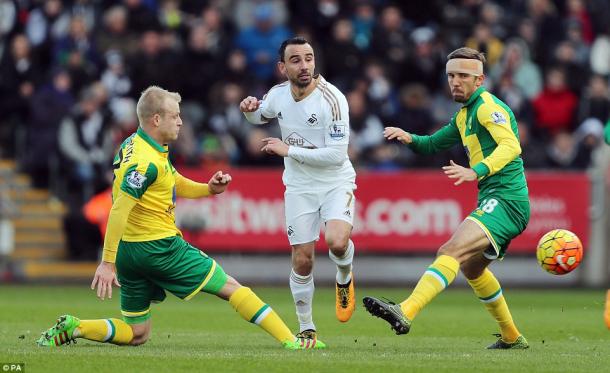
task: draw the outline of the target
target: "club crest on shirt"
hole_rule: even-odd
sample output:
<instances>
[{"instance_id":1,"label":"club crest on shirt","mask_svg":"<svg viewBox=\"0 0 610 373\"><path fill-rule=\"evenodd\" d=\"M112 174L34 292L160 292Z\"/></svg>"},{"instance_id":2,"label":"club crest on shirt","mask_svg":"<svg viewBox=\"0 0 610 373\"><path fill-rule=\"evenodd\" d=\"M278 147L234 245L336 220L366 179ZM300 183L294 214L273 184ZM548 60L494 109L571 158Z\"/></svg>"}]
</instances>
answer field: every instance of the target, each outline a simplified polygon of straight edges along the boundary
<instances>
[{"instance_id":1,"label":"club crest on shirt","mask_svg":"<svg viewBox=\"0 0 610 373\"><path fill-rule=\"evenodd\" d=\"M134 170L127 177L127 184L133 188L137 189L141 189L143 186L147 178L145 176Z\"/></svg>"},{"instance_id":2,"label":"club crest on shirt","mask_svg":"<svg viewBox=\"0 0 610 373\"><path fill-rule=\"evenodd\" d=\"M492 121L496 124L504 124L507 122L505 117L502 113L498 112L493 112L491 115Z\"/></svg>"},{"instance_id":3,"label":"club crest on shirt","mask_svg":"<svg viewBox=\"0 0 610 373\"><path fill-rule=\"evenodd\" d=\"M308 125L313 127L314 126L317 124L317 118L316 114L311 114L307 121Z\"/></svg>"},{"instance_id":4,"label":"club crest on shirt","mask_svg":"<svg viewBox=\"0 0 610 373\"><path fill-rule=\"evenodd\" d=\"M346 135L346 125L338 124L334 124L330 126L329 127L329 134L332 139L337 140L342 140Z\"/></svg>"}]
</instances>

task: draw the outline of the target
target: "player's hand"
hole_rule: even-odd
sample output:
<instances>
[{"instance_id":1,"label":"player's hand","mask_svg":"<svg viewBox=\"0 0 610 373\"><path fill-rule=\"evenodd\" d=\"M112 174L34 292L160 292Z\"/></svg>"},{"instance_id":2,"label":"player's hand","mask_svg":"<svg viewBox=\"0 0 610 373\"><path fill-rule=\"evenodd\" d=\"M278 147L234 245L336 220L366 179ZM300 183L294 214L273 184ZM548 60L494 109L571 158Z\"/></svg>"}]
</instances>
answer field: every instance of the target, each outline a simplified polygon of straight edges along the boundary
<instances>
[{"instance_id":1,"label":"player's hand","mask_svg":"<svg viewBox=\"0 0 610 373\"><path fill-rule=\"evenodd\" d=\"M412 142L412 138L411 134L399 128L395 127L385 127L383 134L383 135L387 140L391 140L396 139L402 143L404 144L408 144Z\"/></svg>"},{"instance_id":2,"label":"player's hand","mask_svg":"<svg viewBox=\"0 0 610 373\"><path fill-rule=\"evenodd\" d=\"M454 185L459 185L465 181L474 181L478 179L476 172L472 169L463 167L457 164L450 160L450 166L443 166L444 173L451 179L457 179Z\"/></svg>"},{"instance_id":3,"label":"player's hand","mask_svg":"<svg viewBox=\"0 0 610 373\"><path fill-rule=\"evenodd\" d=\"M262 102L262 101L257 99L257 98L252 96L248 96L240 102L240 111L243 112L253 112L257 110L260 106Z\"/></svg>"},{"instance_id":4,"label":"player's hand","mask_svg":"<svg viewBox=\"0 0 610 373\"><path fill-rule=\"evenodd\" d=\"M213 194L218 194L223 193L226 189L228 185L232 180L231 175L225 174L221 171L217 171L211 178L208 183L209 190Z\"/></svg>"},{"instance_id":5,"label":"player's hand","mask_svg":"<svg viewBox=\"0 0 610 373\"><path fill-rule=\"evenodd\" d=\"M289 146L282 141L281 139L277 138L268 137L261 140L265 143L265 144L261 150L270 154L275 154L284 157L288 155Z\"/></svg>"},{"instance_id":6,"label":"player's hand","mask_svg":"<svg viewBox=\"0 0 610 373\"><path fill-rule=\"evenodd\" d=\"M91 286L92 291L97 287L97 296L103 301L107 295L109 299L112 298L112 286L113 284L120 288L120 285L116 276L115 265L111 263L103 261L97 267Z\"/></svg>"}]
</instances>

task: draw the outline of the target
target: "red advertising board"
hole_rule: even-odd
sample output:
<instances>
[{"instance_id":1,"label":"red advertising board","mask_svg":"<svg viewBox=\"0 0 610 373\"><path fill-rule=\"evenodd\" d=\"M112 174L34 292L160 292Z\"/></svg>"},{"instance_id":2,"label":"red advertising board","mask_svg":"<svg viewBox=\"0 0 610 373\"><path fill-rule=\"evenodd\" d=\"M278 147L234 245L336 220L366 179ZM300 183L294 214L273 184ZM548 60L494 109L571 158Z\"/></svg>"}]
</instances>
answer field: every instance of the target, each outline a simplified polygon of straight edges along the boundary
<instances>
[{"instance_id":1,"label":"red advertising board","mask_svg":"<svg viewBox=\"0 0 610 373\"><path fill-rule=\"evenodd\" d=\"M398 173L359 172L357 178L357 203L353 237L360 253L433 253L448 239L460 223L476 206L477 191L475 182L456 186L439 171L409 171ZM288 252L289 245L285 233L283 190L280 170L232 170L233 181L226 193L214 197L197 200L180 199L176 210L177 222L188 241L205 251L264 252ZM540 237L549 230L556 228L567 228L578 235L586 246L588 241L589 227L590 183L585 173L531 173L527 174L531 204L531 218L527 230L511 243L510 253L533 253ZM198 170L181 170L182 174L194 180L207 180L211 173ZM318 246L324 248L323 239Z\"/></svg>"}]
</instances>

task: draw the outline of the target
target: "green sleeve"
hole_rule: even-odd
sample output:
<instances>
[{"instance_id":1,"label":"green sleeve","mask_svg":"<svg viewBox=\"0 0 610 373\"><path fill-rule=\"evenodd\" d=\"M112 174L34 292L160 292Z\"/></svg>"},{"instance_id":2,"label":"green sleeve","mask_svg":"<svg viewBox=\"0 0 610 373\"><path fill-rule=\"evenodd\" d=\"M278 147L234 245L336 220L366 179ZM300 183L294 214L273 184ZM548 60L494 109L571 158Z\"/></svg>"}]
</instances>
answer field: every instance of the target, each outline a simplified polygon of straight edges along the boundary
<instances>
[{"instance_id":1,"label":"green sleeve","mask_svg":"<svg viewBox=\"0 0 610 373\"><path fill-rule=\"evenodd\" d=\"M490 172L490 170L486 164L482 162L480 162L473 167L472 168L475 172L479 178L485 176L487 176Z\"/></svg>"},{"instance_id":2,"label":"green sleeve","mask_svg":"<svg viewBox=\"0 0 610 373\"><path fill-rule=\"evenodd\" d=\"M158 173L157 167L152 163L150 163L144 167L141 165L135 164L126 169L121 185L120 189L129 195L139 200L145 192L149 186L153 184L157 177Z\"/></svg>"},{"instance_id":3,"label":"green sleeve","mask_svg":"<svg viewBox=\"0 0 610 373\"><path fill-rule=\"evenodd\" d=\"M422 136L418 135L412 135L413 142L409 145L411 149L418 153L425 154L431 154L448 149L461 142L460 134L453 118L452 121L431 135Z\"/></svg>"},{"instance_id":4,"label":"green sleeve","mask_svg":"<svg viewBox=\"0 0 610 373\"><path fill-rule=\"evenodd\" d=\"M605 126L604 135L605 142L609 145L610 145L610 119L609 119Z\"/></svg>"}]
</instances>

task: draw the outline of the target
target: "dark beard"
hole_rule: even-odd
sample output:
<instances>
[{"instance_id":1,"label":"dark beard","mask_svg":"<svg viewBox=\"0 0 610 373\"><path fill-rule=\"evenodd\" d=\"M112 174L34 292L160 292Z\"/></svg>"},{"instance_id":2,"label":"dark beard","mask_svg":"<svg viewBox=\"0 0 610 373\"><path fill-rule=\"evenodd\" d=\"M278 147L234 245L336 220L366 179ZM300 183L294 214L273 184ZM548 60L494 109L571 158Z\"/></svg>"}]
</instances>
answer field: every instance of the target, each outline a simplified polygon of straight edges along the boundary
<instances>
[{"instance_id":1,"label":"dark beard","mask_svg":"<svg viewBox=\"0 0 610 373\"><path fill-rule=\"evenodd\" d=\"M459 98L457 98L453 96L452 97L454 101L459 103L463 103L467 101L467 99L463 97Z\"/></svg>"},{"instance_id":2,"label":"dark beard","mask_svg":"<svg viewBox=\"0 0 610 373\"><path fill-rule=\"evenodd\" d=\"M297 76L297 78L293 80L291 78L291 83L299 88L306 88L311 82L312 80L311 76L309 81L305 83L300 81Z\"/></svg>"}]
</instances>

